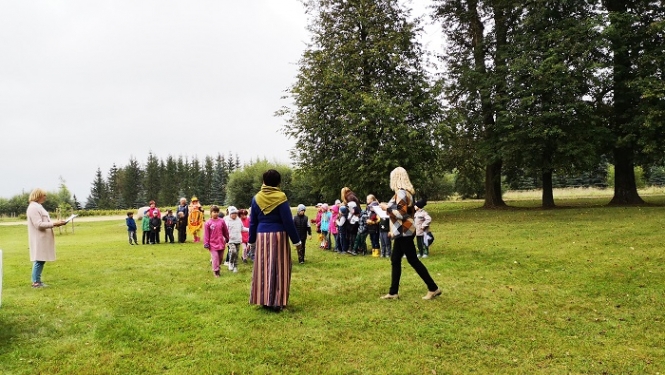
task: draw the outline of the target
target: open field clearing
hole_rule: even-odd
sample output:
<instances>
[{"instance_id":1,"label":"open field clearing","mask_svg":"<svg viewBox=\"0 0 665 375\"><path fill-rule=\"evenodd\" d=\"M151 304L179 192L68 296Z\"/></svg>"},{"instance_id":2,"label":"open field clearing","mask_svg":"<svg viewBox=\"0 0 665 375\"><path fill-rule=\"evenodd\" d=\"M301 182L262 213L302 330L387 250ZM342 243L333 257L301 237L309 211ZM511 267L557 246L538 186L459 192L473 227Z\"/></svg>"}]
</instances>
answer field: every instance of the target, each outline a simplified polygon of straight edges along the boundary
<instances>
[{"instance_id":1,"label":"open field clearing","mask_svg":"<svg viewBox=\"0 0 665 375\"><path fill-rule=\"evenodd\" d=\"M306 265L294 264L290 304L283 313L272 313L248 304L251 264L241 264L239 274L225 273L217 280L211 276L208 253L198 243L128 246L124 220L76 222L76 232L56 235L58 261L46 264L42 278L49 288L31 289L26 227L19 225L0 227L0 247L4 252L4 273L0 322L0 374L534 374L665 374L665 240L664 196L644 196L651 205L643 207L604 207L606 198L578 198L556 200L567 209L539 210L539 202L520 199L509 202L515 209L489 211L477 209L483 202L446 202L427 205L436 238L430 258L423 260L444 294L431 302L421 300L427 289L405 261L399 300L387 301L377 298L387 292L390 280L389 260L381 258L341 256L319 250L315 240L308 241Z\"/></svg>"}]
</instances>

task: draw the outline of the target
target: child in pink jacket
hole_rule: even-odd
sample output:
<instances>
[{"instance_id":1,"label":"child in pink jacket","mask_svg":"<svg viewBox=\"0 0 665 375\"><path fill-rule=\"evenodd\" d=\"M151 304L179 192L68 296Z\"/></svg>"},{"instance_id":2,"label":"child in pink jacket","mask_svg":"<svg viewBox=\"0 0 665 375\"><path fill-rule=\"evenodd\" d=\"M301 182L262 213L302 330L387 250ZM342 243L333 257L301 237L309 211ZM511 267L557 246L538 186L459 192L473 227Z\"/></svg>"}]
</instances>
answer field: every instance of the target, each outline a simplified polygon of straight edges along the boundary
<instances>
[{"instance_id":1,"label":"child in pink jacket","mask_svg":"<svg viewBox=\"0 0 665 375\"><path fill-rule=\"evenodd\" d=\"M212 269L215 277L220 277L220 259L223 259L225 246L229 239L229 233L228 228L224 220L219 217L219 207L215 206L211 206L211 217L204 225L204 248L210 250L212 262Z\"/></svg>"}]
</instances>

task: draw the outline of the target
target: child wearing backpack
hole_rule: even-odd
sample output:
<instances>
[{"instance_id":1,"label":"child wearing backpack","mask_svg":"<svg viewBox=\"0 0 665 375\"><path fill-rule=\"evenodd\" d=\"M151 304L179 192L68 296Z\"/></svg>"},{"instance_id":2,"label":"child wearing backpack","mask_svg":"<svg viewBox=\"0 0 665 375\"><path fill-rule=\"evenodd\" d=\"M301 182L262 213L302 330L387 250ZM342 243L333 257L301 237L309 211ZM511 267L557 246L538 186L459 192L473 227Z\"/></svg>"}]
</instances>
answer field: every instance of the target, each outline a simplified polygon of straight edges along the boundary
<instances>
[{"instance_id":1,"label":"child wearing backpack","mask_svg":"<svg viewBox=\"0 0 665 375\"><path fill-rule=\"evenodd\" d=\"M427 203L426 199L422 199L415 202L414 207L416 211L414 215L414 220L416 228L416 233L417 247L419 252L417 256L420 258L427 258L429 253L428 244L424 239L426 234L428 234L431 221L432 220L430 216L424 209Z\"/></svg>"},{"instance_id":2,"label":"child wearing backpack","mask_svg":"<svg viewBox=\"0 0 665 375\"><path fill-rule=\"evenodd\" d=\"M167 242L174 243L174 237L173 233L177 222L177 218L173 214L172 210L168 209L167 214L161 219L164 221L165 237L165 243Z\"/></svg>"}]
</instances>

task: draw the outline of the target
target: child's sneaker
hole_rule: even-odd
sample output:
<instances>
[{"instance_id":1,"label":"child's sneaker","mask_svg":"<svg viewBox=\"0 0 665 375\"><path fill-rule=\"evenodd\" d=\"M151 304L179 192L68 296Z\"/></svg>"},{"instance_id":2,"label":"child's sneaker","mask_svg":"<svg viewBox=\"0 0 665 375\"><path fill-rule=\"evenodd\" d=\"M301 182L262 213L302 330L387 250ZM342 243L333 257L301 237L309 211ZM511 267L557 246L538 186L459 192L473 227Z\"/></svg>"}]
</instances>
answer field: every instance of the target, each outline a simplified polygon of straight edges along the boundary
<instances>
[{"instance_id":1,"label":"child's sneaker","mask_svg":"<svg viewBox=\"0 0 665 375\"><path fill-rule=\"evenodd\" d=\"M220 271L214 271L214 276L217 278L221 277L220 276Z\"/></svg>"},{"instance_id":2,"label":"child's sneaker","mask_svg":"<svg viewBox=\"0 0 665 375\"><path fill-rule=\"evenodd\" d=\"M234 267L233 269L233 273L238 273L238 271L237 267Z\"/></svg>"}]
</instances>

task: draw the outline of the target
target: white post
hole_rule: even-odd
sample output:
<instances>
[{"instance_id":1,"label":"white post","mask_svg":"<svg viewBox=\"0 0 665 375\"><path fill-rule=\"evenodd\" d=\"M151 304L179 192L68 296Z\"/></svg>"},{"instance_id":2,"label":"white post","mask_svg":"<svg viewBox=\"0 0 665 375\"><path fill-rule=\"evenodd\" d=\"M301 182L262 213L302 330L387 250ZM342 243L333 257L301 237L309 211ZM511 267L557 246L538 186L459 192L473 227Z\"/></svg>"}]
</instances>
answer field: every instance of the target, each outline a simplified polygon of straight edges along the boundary
<instances>
[{"instance_id":1,"label":"white post","mask_svg":"<svg viewBox=\"0 0 665 375\"><path fill-rule=\"evenodd\" d=\"M3 256L2 250L0 250L0 305L1 307L2 299L2 280L3 274L2 270L3 268L3 264L2 260Z\"/></svg>"}]
</instances>

